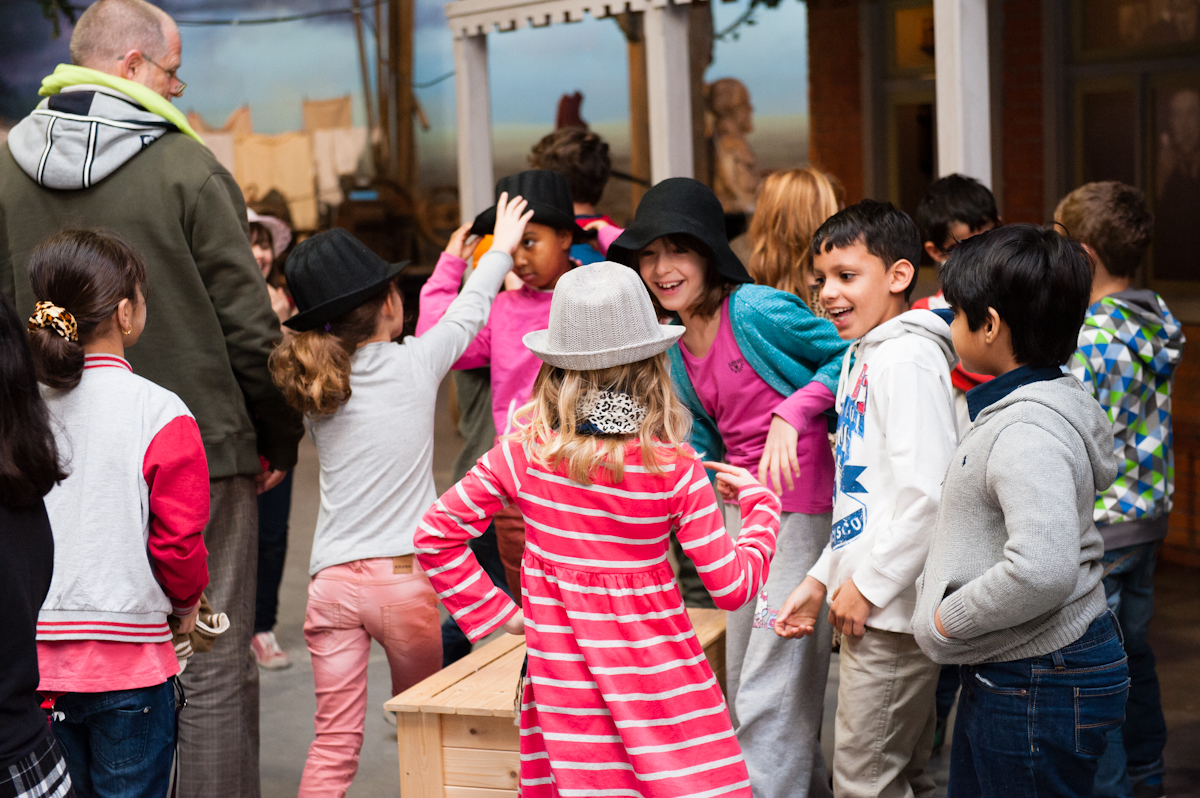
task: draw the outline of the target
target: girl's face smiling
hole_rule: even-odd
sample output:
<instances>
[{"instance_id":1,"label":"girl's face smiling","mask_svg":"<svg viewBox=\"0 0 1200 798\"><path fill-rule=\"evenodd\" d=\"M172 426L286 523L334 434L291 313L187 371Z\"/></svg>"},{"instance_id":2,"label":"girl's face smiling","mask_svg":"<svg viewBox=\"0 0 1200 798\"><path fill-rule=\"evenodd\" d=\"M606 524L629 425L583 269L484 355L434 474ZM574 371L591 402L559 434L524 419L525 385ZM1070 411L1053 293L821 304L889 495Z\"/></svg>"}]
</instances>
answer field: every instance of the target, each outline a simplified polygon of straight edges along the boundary
<instances>
[{"instance_id":1,"label":"girl's face smiling","mask_svg":"<svg viewBox=\"0 0 1200 798\"><path fill-rule=\"evenodd\" d=\"M513 273L523 281L525 285L538 290L552 290L560 277L571 269L569 253L573 240L572 232L564 230L560 231L545 225L529 222L513 256L514 264Z\"/></svg>"},{"instance_id":2,"label":"girl's face smiling","mask_svg":"<svg viewBox=\"0 0 1200 798\"><path fill-rule=\"evenodd\" d=\"M707 291L705 281L706 259L703 255L680 244L668 242L664 237L655 240L639 252L638 257L640 275L663 309L677 313L686 313L701 302Z\"/></svg>"}]
</instances>

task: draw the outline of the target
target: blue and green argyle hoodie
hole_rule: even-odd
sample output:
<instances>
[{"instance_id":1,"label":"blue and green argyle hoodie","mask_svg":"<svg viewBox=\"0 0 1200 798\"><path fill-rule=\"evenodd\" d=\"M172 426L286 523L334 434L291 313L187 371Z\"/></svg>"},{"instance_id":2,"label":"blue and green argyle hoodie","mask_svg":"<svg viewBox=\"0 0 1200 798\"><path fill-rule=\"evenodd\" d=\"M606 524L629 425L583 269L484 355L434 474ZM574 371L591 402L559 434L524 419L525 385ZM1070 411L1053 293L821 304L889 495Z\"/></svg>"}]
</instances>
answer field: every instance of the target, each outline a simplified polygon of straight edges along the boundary
<instances>
[{"instance_id":1,"label":"blue and green argyle hoodie","mask_svg":"<svg viewBox=\"0 0 1200 798\"><path fill-rule=\"evenodd\" d=\"M1185 341L1181 326L1158 294L1147 289L1131 289L1108 295L1089 307L1078 341L1078 349L1067 367L1099 401L1113 424L1115 451L1120 461L1118 476L1109 489L1098 495L1093 516L1109 550L1164 539L1167 531L1167 516L1171 509L1174 483L1171 395L1174 373L1181 360Z\"/></svg>"}]
</instances>

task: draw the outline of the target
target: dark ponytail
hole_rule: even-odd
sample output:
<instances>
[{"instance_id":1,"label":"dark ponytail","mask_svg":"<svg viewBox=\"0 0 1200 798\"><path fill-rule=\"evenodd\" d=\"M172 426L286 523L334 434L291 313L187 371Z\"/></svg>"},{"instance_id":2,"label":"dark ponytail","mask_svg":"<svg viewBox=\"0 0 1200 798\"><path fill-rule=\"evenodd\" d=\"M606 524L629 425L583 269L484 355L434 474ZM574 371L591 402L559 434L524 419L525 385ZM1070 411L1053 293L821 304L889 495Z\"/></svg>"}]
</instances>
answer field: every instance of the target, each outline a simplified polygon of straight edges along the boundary
<instances>
[{"instance_id":1,"label":"dark ponytail","mask_svg":"<svg viewBox=\"0 0 1200 798\"><path fill-rule=\"evenodd\" d=\"M6 296L0 292L0 505L9 508L22 508L38 502L57 482L67 478L60 464L47 408L39 392L24 324Z\"/></svg>"},{"instance_id":2,"label":"dark ponytail","mask_svg":"<svg viewBox=\"0 0 1200 798\"><path fill-rule=\"evenodd\" d=\"M111 317L123 298L136 303L138 289L146 284L145 264L136 250L113 234L99 231L74 229L61 231L40 243L31 254L28 269L35 299L66 311L76 326L76 334L69 336L58 326L31 324L29 337L38 381L57 389L70 390L80 382L84 363L83 343L91 337L99 325Z\"/></svg>"}]
</instances>

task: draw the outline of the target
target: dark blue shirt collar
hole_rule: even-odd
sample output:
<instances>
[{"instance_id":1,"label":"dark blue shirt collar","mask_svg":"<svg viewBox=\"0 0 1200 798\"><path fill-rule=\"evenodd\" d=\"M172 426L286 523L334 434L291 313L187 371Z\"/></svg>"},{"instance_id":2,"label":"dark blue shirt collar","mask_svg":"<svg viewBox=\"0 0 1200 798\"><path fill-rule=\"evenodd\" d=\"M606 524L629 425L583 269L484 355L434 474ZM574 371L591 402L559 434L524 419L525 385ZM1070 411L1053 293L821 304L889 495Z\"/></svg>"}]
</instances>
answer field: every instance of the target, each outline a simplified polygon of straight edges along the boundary
<instances>
[{"instance_id":1,"label":"dark blue shirt collar","mask_svg":"<svg viewBox=\"0 0 1200 798\"><path fill-rule=\"evenodd\" d=\"M1017 389L1035 382L1055 379L1063 375L1060 367L1035 367L1028 365L1023 365L978 386L968 391L966 396L970 418L973 422L981 411L1004 398Z\"/></svg>"}]
</instances>

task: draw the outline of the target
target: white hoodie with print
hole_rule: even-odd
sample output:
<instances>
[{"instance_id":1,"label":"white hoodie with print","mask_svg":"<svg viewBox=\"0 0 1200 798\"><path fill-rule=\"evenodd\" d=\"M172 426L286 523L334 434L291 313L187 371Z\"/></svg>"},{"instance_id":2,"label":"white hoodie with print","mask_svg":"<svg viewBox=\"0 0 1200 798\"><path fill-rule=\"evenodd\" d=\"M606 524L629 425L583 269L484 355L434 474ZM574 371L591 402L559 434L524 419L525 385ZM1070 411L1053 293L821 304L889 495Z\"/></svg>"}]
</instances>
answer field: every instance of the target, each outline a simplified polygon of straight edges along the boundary
<instances>
[{"instance_id":1,"label":"white hoodie with print","mask_svg":"<svg viewBox=\"0 0 1200 798\"><path fill-rule=\"evenodd\" d=\"M950 372L957 361L946 320L931 310L911 310L872 329L846 351L837 397L838 418L836 450L835 500L831 541L808 574L824 584L830 594L852 577L861 594L874 605L865 625L877 629L912 634L911 618L916 600L915 582L922 571L936 522L941 486L959 437Z\"/></svg>"}]
</instances>

